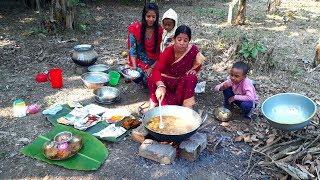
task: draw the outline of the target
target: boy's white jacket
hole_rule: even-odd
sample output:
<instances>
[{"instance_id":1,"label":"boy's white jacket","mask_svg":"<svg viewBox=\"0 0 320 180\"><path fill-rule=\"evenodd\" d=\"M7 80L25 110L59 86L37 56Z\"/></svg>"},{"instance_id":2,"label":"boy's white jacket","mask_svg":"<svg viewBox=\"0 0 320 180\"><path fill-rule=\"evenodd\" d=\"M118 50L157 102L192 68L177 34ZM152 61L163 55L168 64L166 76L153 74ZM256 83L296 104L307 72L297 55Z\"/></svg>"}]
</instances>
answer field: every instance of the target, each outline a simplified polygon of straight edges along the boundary
<instances>
[{"instance_id":1,"label":"boy's white jacket","mask_svg":"<svg viewBox=\"0 0 320 180\"><path fill-rule=\"evenodd\" d=\"M166 42L168 38L173 37L176 29L177 29L178 20L178 16L176 12L171 8L170 9L166 11L163 15L161 23L162 23L163 26L163 19L167 18L169 19L173 19L175 21L175 25L173 29L169 32L165 30L163 32L161 44L160 46L161 52L165 49L164 42Z\"/></svg>"}]
</instances>

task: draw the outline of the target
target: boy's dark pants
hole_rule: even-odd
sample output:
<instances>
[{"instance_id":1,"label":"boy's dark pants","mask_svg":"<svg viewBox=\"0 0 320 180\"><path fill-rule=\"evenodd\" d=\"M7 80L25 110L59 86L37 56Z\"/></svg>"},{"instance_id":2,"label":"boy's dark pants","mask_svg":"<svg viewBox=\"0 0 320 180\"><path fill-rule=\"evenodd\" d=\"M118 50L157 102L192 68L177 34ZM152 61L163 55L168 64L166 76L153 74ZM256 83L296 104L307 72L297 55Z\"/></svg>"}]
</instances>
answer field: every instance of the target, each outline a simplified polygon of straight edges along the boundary
<instances>
[{"instance_id":1,"label":"boy's dark pants","mask_svg":"<svg viewBox=\"0 0 320 180\"><path fill-rule=\"evenodd\" d=\"M241 109L244 113L245 118L246 117L250 117L251 111L252 110L254 106L254 102L252 101L243 101L235 100L233 103L237 105L237 106L241 108ZM229 98L235 95L234 92L233 92L231 87L230 87L227 89L223 90L224 100L224 107L225 107L229 109L230 109Z\"/></svg>"}]
</instances>

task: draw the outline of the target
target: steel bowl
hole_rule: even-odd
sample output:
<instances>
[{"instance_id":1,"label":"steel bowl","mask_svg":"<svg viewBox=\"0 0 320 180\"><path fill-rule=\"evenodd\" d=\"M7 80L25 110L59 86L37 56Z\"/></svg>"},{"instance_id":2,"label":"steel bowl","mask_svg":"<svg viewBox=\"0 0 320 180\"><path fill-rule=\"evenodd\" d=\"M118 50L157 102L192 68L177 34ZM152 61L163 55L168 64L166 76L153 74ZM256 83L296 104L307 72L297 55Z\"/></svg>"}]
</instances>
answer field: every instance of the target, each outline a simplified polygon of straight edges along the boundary
<instances>
[{"instance_id":1,"label":"steel bowl","mask_svg":"<svg viewBox=\"0 0 320 180\"><path fill-rule=\"evenodd\" d=\"M125 78L130 80L134 80L140 77L141 76L140 72L129 68L125 68L120 71L120 72Z\"/></svg>"},{"instance_id":2,"label":"steel bowl","mask_svg":"<svg viewBox=\"0 0 320 180\"><path fill-rule=\"evenodd\" d=\"M93 65L88 67L88 71L93 72L102 72L107 73L110 68L110 67L104 64L95 64L97 65Z\"/></svg>"},{"instance_id":3,"label":"steel bowl","mask_svg":"<svg viewBox=\"0 0 320 180\"><path fill-rule=\"evenodd\" d=\"M96 102L100 103L101 104L109 104L113 103L119 98L120 92L117 88L108 86L104 86L94 90L94 93Z\"/></svg>"},{"instance_id":4,"label":"steel bowl","mask_svg":"<svg viewBox=\"0 0 320 180\"><path fill-rule=\"evenodd\" d=\"M271 96L262 103L261 110L263 114L268 120L272 126L279 129L291 131L292 130L297 130L301 129L310 124L310 120L316 113L317 109L317 105L309 98L303 95L295 93L282 93Z\"/></svg>"},{"instance_id":5,"label":"steel bowl","mask_svg":"<svg viewBox=\"0 0 320 180\"><path fill-rule=\"evenodd\" d=\"M107 74L106 73L98 72L87 72L82 75L81 78L86 87L90 88L91 89L96 89L101 87L105 85L109 80L109 78Z\"/></svg>"},{"instance_id":6,"label":"steel bowl","mask_svg":"<svg viewBox=\"0 0 320 180\"><path fill-rule=\"evenodd\" d=\"M215 117L219 120L225 122L225 121L229 121L232 114L230 110L226 108L222 107L219 107L215 109L214 112Z\"/></svg>"}]
</instances>

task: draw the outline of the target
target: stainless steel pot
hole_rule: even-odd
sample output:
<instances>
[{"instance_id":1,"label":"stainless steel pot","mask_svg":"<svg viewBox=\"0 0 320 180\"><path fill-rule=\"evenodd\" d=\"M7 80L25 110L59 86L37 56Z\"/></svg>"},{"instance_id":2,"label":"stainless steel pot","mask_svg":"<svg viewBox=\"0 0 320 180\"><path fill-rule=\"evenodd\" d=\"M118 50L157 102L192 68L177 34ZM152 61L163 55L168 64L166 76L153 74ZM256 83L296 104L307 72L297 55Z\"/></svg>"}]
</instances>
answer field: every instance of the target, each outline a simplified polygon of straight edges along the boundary
<instances>
[{"instance_id":1,"label":"stainless steel pot","mask_svg":"<svg viewBox=\"0 0 320 180\"><path fill-rule=\"evenodd\" d=\"M75 63L82 66L88 66L92 65L97 61L98 55L96 51L94 49L92 45L88 44L79 44L81 45L76 45L73 49L73 51L71 57L74 62Z\"/></svg>"},{"instance_id":2,"label":"stainless steel pot","mask_svg":"<svg viewBox=\"0 0 320 180\"><path fill-rule=\"evenodd\" d=\"M192 109L181 106L171 105L165 105L167 106L162 106L162 110L161 111L163 116L174 116L178 118L184 119L187 123L191 121L193 125L193 129L188 132L184 134L176 135L161 134L153 131L148 128L147 125L150 120L154 117L160 116L159 107L154 108L148 111L143 115L142 120L143 123L149 134L159 141L180 142L188 138L194 134L199 128L203 121L198 113L193 110Z\"/></svg>"}]
</instances>

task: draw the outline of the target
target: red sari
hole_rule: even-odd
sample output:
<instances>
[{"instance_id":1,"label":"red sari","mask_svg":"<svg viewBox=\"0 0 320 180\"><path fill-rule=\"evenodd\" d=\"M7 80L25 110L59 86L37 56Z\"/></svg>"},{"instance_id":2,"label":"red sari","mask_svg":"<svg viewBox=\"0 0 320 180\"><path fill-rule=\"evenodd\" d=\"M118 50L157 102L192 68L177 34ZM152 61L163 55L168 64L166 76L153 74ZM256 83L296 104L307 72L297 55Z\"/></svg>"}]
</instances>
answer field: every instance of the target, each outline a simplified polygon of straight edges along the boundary
<instances>
[{"instance_id":1,"label":"red sari","mask_svg":"<svg viewBox=\"0 0 320 180\"><path fill-rule=\"evenodd\" d=\"M196 57L199 52L198 48L194 45L192 45L188 52L183 55L179 60L175 60L174 46L170 46L166 48L164 52L160 55L159 60L156 64L153 70L151 75L148 79L148 85L150 93L150 98L154 103L158 103L155 93L157 87L156 82L161 81L165 84L166 88L166 93L161 105L182 105L184 100L190 98L194 96L194 90L196 86L197 82L197 75L185 74L193 67ZM199 71L200 67L195 70Z\"/></svg>"},{"instance_id":2,"label":"red sari","mask_svg":"<svg viewBox=\"0 0 320 180\"><path fill-rule=\"evenodd\" d=\"M160 52L160 46L163 30L161 26L159 26L158 33L158 42L159 43L155 44L154 39L155 34L154 31L152 35L148 40L146 37L145 42L144 51L142 50L141 45L141 36L140 32L142 28L142 26L141 22L134 22L128 26L128 44L129 52L132 45L130 42L130 35L133 35L135 41L134 45L136 60L137 67L141 68L143 71L151 67L150 63L151 64L155 63L158 60ZM133 65L129 54L128 58L129 62L129 65ZM152 51L154 50L154 46L157 46L157 50L156 52Z\"/></svg>"}]
</instances>

